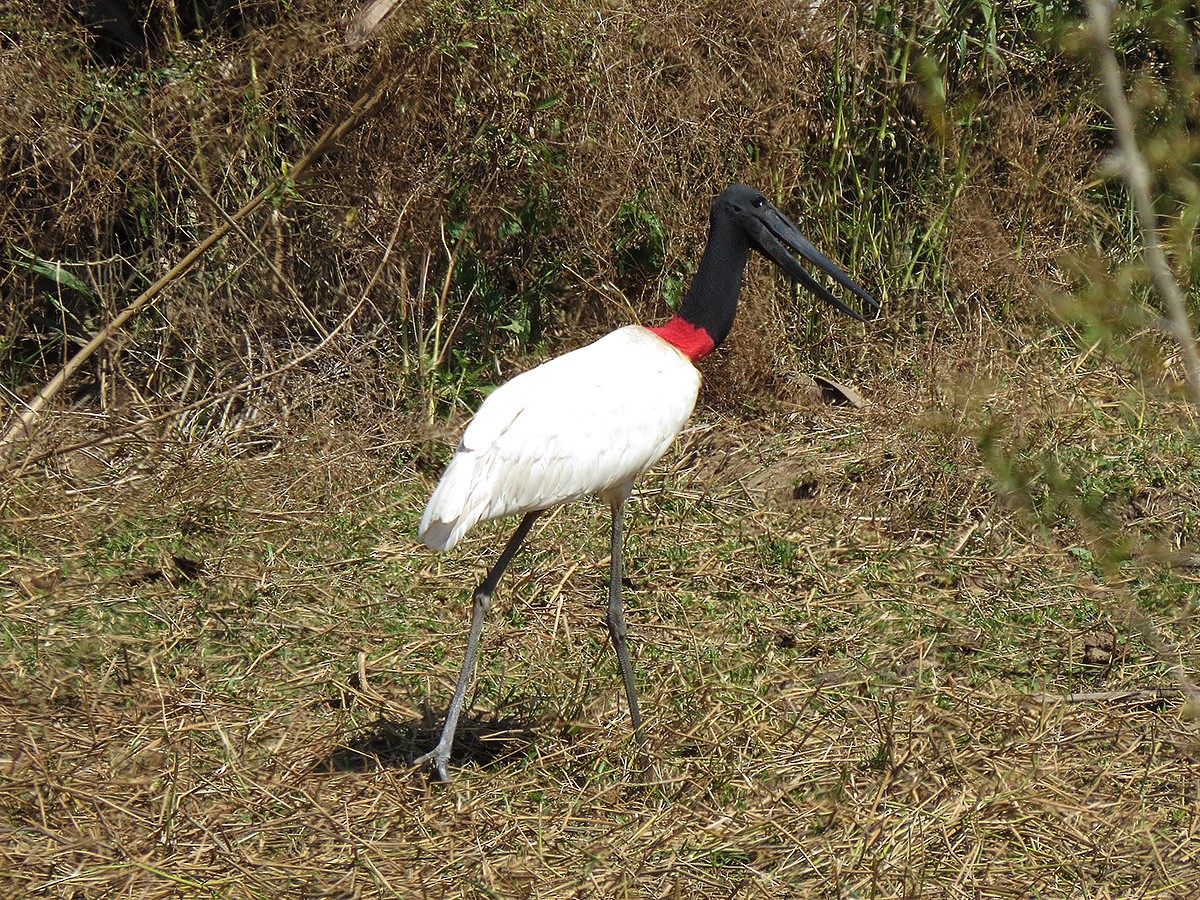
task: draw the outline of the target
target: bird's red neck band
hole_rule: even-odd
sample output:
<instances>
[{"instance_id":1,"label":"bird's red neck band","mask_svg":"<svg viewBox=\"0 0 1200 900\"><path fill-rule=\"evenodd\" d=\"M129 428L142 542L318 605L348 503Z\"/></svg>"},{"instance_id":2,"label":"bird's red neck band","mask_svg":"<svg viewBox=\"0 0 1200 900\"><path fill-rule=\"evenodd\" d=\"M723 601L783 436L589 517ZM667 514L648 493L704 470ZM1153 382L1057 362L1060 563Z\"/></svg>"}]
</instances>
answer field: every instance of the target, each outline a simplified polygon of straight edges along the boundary
<instances>
[{"instance_id":1,"label":"bird's red neck band","mask_svg":"<svg viewBox=\"0 0 1200 900\"><path fill-rule=\"evenodd\" d=\"M698 327L678 316L676 316L664 325L648 329L677 348L694 363L712 353L716 345L710 334L702 327Z\"/></svg>"}]
</instances>

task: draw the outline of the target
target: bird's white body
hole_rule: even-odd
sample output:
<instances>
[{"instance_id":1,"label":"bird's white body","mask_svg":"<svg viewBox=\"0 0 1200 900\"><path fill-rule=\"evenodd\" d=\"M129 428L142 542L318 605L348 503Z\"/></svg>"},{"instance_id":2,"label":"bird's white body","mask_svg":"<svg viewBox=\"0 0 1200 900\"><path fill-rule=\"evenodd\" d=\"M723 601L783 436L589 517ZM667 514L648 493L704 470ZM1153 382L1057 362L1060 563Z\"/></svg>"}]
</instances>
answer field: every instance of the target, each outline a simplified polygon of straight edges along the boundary
<instances>
[{"instance_id":1,"label":"bird's white body","mask_svg":"<svg viewBox=\"0 0 1200 900\"><path fill-rule=\"evenodd\" d=\"M434 551L452 548L472 526L483 521L523 513L520 523L472 596L472 616L464 661L437 745L413 764L430 764L440 781L449 781L448 765L457 725L477 661L484 622L498 583L542 511L594 493L610 504L612 522L609 565L607 626L620 667L634 733L644 740L622 600L624 509L635 478L657 461L684 427L696 403L701 378L694 364L722 343L731 329L750 251L760 252L812 294L857 319L865 317L817 282L795 257L800 255L860 299L864 309L878 310L880 304L819 250L760 192L746 185L732 185L712 202L708 238L692 283L673 319L651 329L631 325L516 377L491 394L466 429L461 442L429 502L420 527L420 537Z\"/></svg>"},{"instance_id":2,"label":"bird's white body","mask_svg":"<svg viewBox=\"0 0 1200 900\"><path fill-rule=\"evenodd\" d=\"M459 446L428 503L420 528L420 537L434 551L452 548L471 527L483 521L550 508L588 495L627 490L632 481L662 456L692 415L701 379L693 363L676 347L644 327L631 325L613 332L588 345L535 367L502 385L488 397L466 429Z\"/></svg>"}]
</instances>

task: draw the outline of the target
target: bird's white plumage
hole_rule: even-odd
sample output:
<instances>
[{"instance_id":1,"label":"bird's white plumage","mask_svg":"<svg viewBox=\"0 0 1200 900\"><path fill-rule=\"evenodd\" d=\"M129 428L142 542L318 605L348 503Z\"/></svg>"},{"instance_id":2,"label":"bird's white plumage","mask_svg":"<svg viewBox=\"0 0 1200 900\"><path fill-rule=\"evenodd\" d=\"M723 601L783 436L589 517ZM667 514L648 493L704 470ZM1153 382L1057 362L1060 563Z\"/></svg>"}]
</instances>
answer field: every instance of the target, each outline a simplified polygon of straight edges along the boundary
<instances>
[{"instance_id":1,"label":"bird's white plumage","mask_svg":"<svg viewBox=\"0 0 1200 900\"><path fill-rule=\"evenodd\" d=\"M553 507L585 496L623 488L661 457L689 419L697 398L701 377L691 361L676 348L644 327L633 325L619 329L586 346L549 361L512 379L491 393L468 426L458 448L426 507L419 535L432 550L452 548L473 525L491 519Z\"/></svg>"}]
</instances>

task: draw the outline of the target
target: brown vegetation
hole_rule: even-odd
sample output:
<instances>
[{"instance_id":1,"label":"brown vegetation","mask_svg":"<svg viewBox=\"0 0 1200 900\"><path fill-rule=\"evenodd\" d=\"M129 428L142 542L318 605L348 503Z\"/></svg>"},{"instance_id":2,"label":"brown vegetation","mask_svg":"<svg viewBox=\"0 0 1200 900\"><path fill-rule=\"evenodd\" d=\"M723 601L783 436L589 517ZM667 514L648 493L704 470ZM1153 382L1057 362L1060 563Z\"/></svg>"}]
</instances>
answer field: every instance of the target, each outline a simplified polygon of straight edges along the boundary
<instances>
[{"instance_id":1,"label":"brown vegetation","mask_svg":"<svg viewBox=\"0 0 1200 900\"><path fill-rule=\"evenodd\" d=\"M1067 24L1036 3L946 12L946 4L618 3L600 4L428 3L399 8L377 39L347 50L329 5L257 3L197 34L166 4L147 4L148 49L119 64L94 60L82 25L17 3L3 14L0 234L12 263L1 275L0 370L12 405L51 375L86 337L304 152L361 97L379 91L375 111L93 358L0 476L0 892L12 897L643 897L1194 897L1200 889L1197 711L1182 701L1172 666L1196 672L1200 460L1176 351L1143 310L1145 275L1127 261L1130 213L1100 168L1107 141ZM623 321L661 318L696 256L709 196L733 179L759 183L886 305L868 328L823 315L754 265L731 341L707 367L696 423L637 493L628 538L631 634L656 771L638 768L602 612L606 559L605 510L578 503L539 523L498 596L449 787L431 786L406 761L432 741L460 659L470 590L504 526L488 526L454 552L435 559L414 538L421 507L467 412L491 383ZM1175 119L1154 104L1187 86L1172 80L1169 20L1150 17L1117 33L1155 142ZM1189 275L1188 191L1160 152L1180 270ZM829 374L867 396L866 409L825 405L806 373Z\"/></svg>"}]
</instances>

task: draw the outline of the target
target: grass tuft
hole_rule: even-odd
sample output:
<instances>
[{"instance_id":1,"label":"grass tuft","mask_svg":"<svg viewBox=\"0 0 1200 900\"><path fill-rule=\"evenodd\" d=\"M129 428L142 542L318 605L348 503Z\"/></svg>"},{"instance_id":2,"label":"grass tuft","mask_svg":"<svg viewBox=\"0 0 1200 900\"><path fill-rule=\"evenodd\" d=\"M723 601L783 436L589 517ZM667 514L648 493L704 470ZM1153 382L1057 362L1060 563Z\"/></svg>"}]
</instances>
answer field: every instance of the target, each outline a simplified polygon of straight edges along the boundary
<instances>
[{"instance_id":1,"label":"grass tuft","mask_svg":"<svg viewBox=\"0 0 1200 900\"><path fill-rule=\"evenodd\" d=\"M1197 715L1182 689L1196 673L1200 477L1178 351L1162 332L1117 172L1081 24L1051 4L701 2L556 4L455 0L403 5L377 36L352 50L338 36L339 7L265 1L201 22L205 9L155 4L140 21L145 49L101 48L79 21L21 4L2 10L0 200L1 390L14 411L93 333L375 89L373 113L93 357L0 472L0 893L7 897L357 896L1192 897L1200 890ZM608 542L603 504L577 503L540 519L497 596L445 788L408 765L434 741L461 662L471 593L509 524L483 525L454 552L433 557L415 539L421 509L473 407L511 374L618 324L664 318L694 271L711 195L734 180L757 183L884 302L884 316L866 327L832 317L752 264L731 341L708 362L697 418L634 495L627 536L629 625L653 768L641 765L604 620ZM1176 4L1142 4L1119 15L1113 29L1178 278L1194 282L1196 81L1190 15ZM813 375L850 385L867 404L827 405Z\"/></svg>"}]
</instances>

